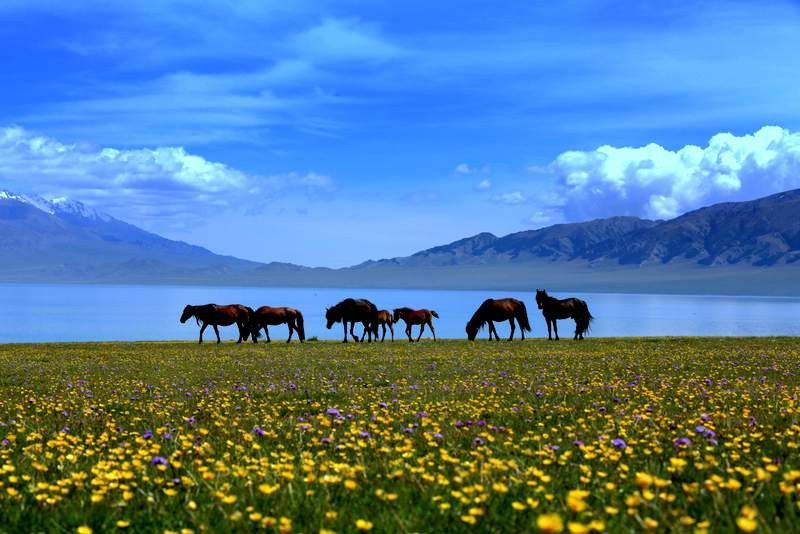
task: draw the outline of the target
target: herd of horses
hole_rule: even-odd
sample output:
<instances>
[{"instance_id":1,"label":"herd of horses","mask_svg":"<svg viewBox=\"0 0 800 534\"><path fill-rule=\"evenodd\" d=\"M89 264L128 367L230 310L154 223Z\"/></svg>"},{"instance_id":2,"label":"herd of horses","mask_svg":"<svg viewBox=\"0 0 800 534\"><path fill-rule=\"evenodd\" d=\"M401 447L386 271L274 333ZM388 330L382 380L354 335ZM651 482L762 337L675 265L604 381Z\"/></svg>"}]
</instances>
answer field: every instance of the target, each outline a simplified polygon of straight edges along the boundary
<instances>
[{"instance_id":1,"label":"herd of horses","mask_svg":"<svg viewBox=\"0 0 800 534\"><path fill-rule=\"evenodd\" d=\"M439 318L437 311L426 309L397 308L392 311L379 309L375 304L366 299L347 298L325 310L326 328L331 329L335 323L342 323L344 336L343 342L348 342L348 334L356 342L377 340L384 341L388 329L394 342L394 325L402 321L406 324L405 333L410 342L421 340L426 325L436 341L433 318ZM218 343L220 343L219 327L237 325L239 333L238 343L251 339L253 343L257 343L263 329L267 342L271 342L268 327L284 324L288 325L289 331L288 344L296 331L299 342L305 341L304 319L301 311L288 307L275 307L263 306L255 310L240 304L227 305L207 304L198 306L186 305L180 318L181 324L194 317L200 329L199 343L203 343L203 333L209 325L213 328ZM474 341L479 331L488 326L489 339L500 339L494 323L508 321L510 325L509 341L513 340L517 324L520 330L521 339L525 340L525 332L532 332L525 303L515 298L490 299L483 302L468 321L465 328L468 339ZM557 320L573 319L576 326L573 339L582 340L593 318L585 301L577 298L558 299L551 296L544 290L536 290L536 302L546 321L549 339L558 340ZM412 328L415 324L421 327L415 341L412 335ZM363 328L360 338L354 331L357 324L361 324Z\"/></svg>"}]
</instances>

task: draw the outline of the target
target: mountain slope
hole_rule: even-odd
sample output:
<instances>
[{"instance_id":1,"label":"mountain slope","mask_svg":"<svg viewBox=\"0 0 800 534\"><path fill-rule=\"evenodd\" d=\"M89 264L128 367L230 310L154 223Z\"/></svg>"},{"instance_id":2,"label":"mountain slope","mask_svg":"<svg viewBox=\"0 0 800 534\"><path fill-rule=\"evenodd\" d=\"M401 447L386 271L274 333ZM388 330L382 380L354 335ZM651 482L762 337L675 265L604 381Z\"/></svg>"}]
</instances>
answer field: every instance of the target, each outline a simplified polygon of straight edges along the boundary
<instances>
[{"instance_id":1,"label":"mountain slope","mask_svg":"<svg viewBox=\"0 0 800 534\"><path fill-rule=\"evenodd\" d=\"M760 267L781 264L793 264L800 259L800 190L793 190L752 201L720 204L693 211L669 221L653 221L630 217L615 217L578 223L556 225L536 230L519 232L500 237L485 233L419 252L410 256L362 263L354 269L390 267L429 267L514 264L546 261L550 262L579 261L597 265L647 265L651 264L744 265Z\"/></svg>"},{"instance_id":2,"label":"mountain slope","mask_svg":"<svg viewBox=\"0 0 800 534\"><path fill-rule=\"evenodd\" d=\"M258 263L231 257L217 255L201 247L166 239L104 214L99 213L78 202L50 201L0 190L0 249L3 261L0 270L7 275L48 279L87 280L98 281L128 277L137 280L154 276L188 276L202 274L243 272L264 266Z\"/></svg>"},{"instance_id":3,"label":"mountain slope","mask_svg":"<svg viewBox=\"0 0 800 534\"><path fill-rule=\"evenodd\" d=\"M769 266L779 264L790 264L800 260L800 190L793 190L748 202L724 203L696 210L651 228L632 233L609 250L597 250L595 254L617 259L623 264L669 263L679 261L691 261L703 265L743 264L757 266Z\"/></svg>"}]
</instances>

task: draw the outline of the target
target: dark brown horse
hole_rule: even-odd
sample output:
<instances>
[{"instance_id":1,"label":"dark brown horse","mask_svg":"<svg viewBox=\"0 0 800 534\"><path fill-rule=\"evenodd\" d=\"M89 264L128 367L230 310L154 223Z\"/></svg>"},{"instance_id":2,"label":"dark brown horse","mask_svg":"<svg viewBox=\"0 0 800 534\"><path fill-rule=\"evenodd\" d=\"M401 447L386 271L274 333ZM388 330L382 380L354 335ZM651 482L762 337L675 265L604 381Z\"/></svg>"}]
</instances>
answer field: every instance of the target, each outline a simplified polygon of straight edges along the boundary
<instances>
[{"instance_id":1,"label":"dark brown horse","mask_svg":"<svg viewBox=\"0 0 800 534\"><path fill-rule=\"evenodd\" d=\"M583 334L589 330L590 324L594 318L589 311L587 303L581 299L575 298L569 298L560 300L548 295L546 291L537 289L536 294L536 301L539 309L541 309L547 324L548 334L548 339L552 340L551 329L551 324L555 334L555 340L559 340L557 328L557 320L571 318L575 320L576 327L574 337L575 340L583 340Z\"/></svg>"},{"instance_id":2,"label":"dark brown horse","mask_svg":"<svg viewBox=\"0 0 800 534\"><path fill-rule=\"evenodd\" d=\"M327 324L326 325L327 329L331 329L334 323L340 322L343 324L344 336L343 342L347 343L347 323L350 322L350 334L354 341L358 342L359 338L353 331L356 323L359 322L363 324L368 337L368 341L371 342L373 333L377 334L376 318L378 310L376 306L368 300L364 299L359 299L347 298L334 306L326 309L325 315Z\"/></svg>"},{"instance_id":3,"label":"dark brown horse","mask_svg":"<svg viewBox=\"0 0 800 534\"><path fill-rule=\"evenodd\" d=\"M393 316L394 323L403 320L406 324L405 332L410 342L413 341L411 334L412 325L420 325L420 330L416 340L419 341L426 325L430 328L434 341L436 341L435 331L432 322L432 317L440 318L436 311L424 309L414 310L407 307L394 309Z\"/></svg>"},{"instance_id":4,"label":"dark brown horse","mask_svg":"<svg viewBox=\"0 0 800 534\"><path fill-rule=\"evenodd\" d=\"M381 342L385 341L387 326L391 333L391 340L394 341L394 330L393 325L395 321L391 312L387 310L379 310L377 313L376 318L373 324L373 333L377 342L379 331L379 327L382 327L382 333ZM367 334L367 324L365 324L361 339L362 342Z\"/></svg>"},{"instance_id":5,"label":"dark brown horse","mask_svg":"<svg viewBox=\"0 0 800 534\"><path fill-rule=\"evenodd\" d=\"M287 324L289 331L288 344L291 340L295 330L301 343L305 340L304 323L303 315L299 310L288 307L275 307L263 306L256 309L251 318L252 331L258 332L263 328L266 334L266 341L271 343L268 327L283 324Z\"/></svg>"},{"instance_id":6,"label":"dark brown horse","mask_svg":"<svg viewBox=\"0 0 800 534\"><path fill-rule=\"evenodd\" d=\"M488 323L489 329L489 337L490 341L493 335L499 342L499 338L493 322L509 320L511 330L509 341L513 340L515 329L515 318L520 327L522 340L524 340L526 331L531 331L525 304L521 301L511 298L485 300L472 316L466 326L466 332L470 341L475 339L479 330Z\"/></svg>"},{"instance_id":7,"label":"dark brown horse","mask_svg":"<svg viewBox=\"0 0 800 534\"><path fill-rule=\"evenodd\" d=\"M249 333L254 336L252 341L256 342L257 332L250 332L251 315L254 311L250 308L239 304L227 305L206 304L197 306L187 305L184 309L180 319L180 323L185 323L189 318L194 317L200 327L199 343L203 343L203 334L206 328L211 325L216 335L217 343L221 343L218 326L228 326L236 324L239 330L239 338L236 343L241 343L243 339L247 339Z\"/></svg>"}]
</instances>

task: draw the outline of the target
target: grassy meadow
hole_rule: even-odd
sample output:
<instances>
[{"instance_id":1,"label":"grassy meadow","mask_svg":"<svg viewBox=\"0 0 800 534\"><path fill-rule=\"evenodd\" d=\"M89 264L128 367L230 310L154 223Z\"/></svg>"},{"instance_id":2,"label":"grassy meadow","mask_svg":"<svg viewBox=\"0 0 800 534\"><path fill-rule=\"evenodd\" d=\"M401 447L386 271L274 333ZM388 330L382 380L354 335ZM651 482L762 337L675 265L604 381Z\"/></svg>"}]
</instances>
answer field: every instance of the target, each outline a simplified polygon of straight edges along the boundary
<instances>
[{"instance_id":1,"label":"grassy meadow","mask_svg":"<svg viewBox=\"0 0 800 534\"><path fill-rule=\"evenodd\" d=\"M258 344L127 343L0 345L0 532L181 531L428 532L487 530L499 532L706 531L778 532L796 530L800 516L800 423L800 338L661 338L502 342L430 341L419 343L347 344L324 342Z\"/></svg>"}]
</instances>

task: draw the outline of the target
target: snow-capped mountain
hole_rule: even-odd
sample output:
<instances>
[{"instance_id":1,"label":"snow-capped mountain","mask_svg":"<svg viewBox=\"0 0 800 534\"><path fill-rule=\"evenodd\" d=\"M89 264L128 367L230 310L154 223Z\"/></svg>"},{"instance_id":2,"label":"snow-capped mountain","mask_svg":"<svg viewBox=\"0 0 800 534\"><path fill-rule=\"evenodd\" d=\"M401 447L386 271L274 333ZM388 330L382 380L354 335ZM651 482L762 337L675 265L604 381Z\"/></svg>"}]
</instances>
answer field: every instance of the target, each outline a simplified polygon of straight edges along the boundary
<instances>
[{"instance_id":1,"label":"snow-capped mountain","mask_svg":"<svg viewBox=\"0 0 800 534\"><path fill-rule=\"evenodd\" d=\"M30 205L46 213L53 215L64 215L78 217L93 220L100 220L108 222L114 218L109 215L99 212L79 201L71 200L64 197L59 197L49 200L37 195L28 195L16 193L6 190L0 188L0 200L10 200Z\"/></svg>"},{"instance_id":2,"label":"snow-capped mountain","mask_svg":"<svg viewBox=\"0 0 800 534\"><path fill-rule=\"evenodd\" d=\"M62 198L52 199L0 190L0 279L9 280L114 281L149 281L154 280L199 281L208 276L213 278L225 273L241 273L264 267L263 264L215 254L201 247L163 238L93 209L80 202Z\"/></svg>"}]
</instances>

